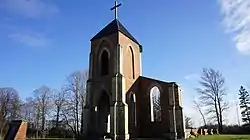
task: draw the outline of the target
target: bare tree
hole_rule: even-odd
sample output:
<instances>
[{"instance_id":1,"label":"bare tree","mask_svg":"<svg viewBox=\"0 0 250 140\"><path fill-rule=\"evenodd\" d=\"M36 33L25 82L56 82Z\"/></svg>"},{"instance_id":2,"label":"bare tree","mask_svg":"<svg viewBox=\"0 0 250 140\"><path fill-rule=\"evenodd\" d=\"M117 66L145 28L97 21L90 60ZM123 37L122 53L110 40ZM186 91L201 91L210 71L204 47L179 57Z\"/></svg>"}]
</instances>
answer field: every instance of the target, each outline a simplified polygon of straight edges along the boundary
<instances>
[{"instance_id":1,"label":"bare tree","mask_svg":"<svg viewBox=\"0 0 250 140\"><path fill-rule=\"evenodd\" d=\"M17 91L14 88L8 87L4 88L0 88L0 136L3 135L4 131L6 131L7 123L12 120L20 118L20 106L21 102Z\"/></svg>"},{"instance_id":2,"label":"bare tree","mask_svg":"<svg viewBox=\"0 0 250 140\"><path fill-rule=\"evenodd\" d=\"M89 73L88 74L88 69L87 69L83 71L82 74L82 83L83 81L82 85L80 97L82 98L80 98L81 104L81 126L80 130L81 134L83 134L84 128L84 110L86 109L84 109L86 101L87 82Z\"/></svg>"},{"instance_id":3,"label":"bare tree","mask_svg":"<svg viewBox=\"0 0 250 140\"><path fill-rule=\"evenodd\" d=\"M67 101L67 109L63 112L68 115L64 115L64 117L67 121L69 125L69 120L73 121L71 127L72 128L73 128L75 135L78 135L83 132L84 124L84 114L83 116L84 110L85 101L86 89L86 82L88 78L88 73L85 69L85 71L78 71L74 72L67 77L67 82L66 91L69 92L70 92L70 100Z\"/></svg>"},{"instance_id":4,"label":"bare tree","mask_svg":"<svg viewBox=\"0 0 250 140\"><path fill-rule=\"evenodd\" d=\"M212 115L212 118L215 118L217 121L220 133L221 131L222 133L223 125L223 113L227 108L228 110L228 104L224 99L224 98L226 94L224 85L225 83L225 79L220 72L210 68L204 68L201 76L201 80L199 82L201 86L200 88L197 88L197 91L200 95L200 100L203 105L207 107L207 109L208 113Z\"/></svg>"},{"instance_id":5,"label":"bare tree","mask_svg":"<svg viewBox=\"0 0 250 140\"><path fill-rule=\"evenodd\" d=\"M185 125L186 129L192 129L193 128L193 124L194 124L191 118L192 117L185 116Z\"/></svg>"},{"instance_id":6,"label":"bare tree","mask_svg":"<svg viewBox=\"0 0 250 140\"><path fill-rule=\"evenodd\" d=\"M198 102L194 100L194 106L199 112L201 116L205 127L207 127L207 125L205 117L201 108L201 106Z\"/></svg>"},{"instance_id":7,"label":"bare tree","mask_svg":"<svg viewBox=\"0 0 250 140\"><path fill-rule=\"evenodd\" d=\"M160 94L159 92L157 97L157 95L153 96L153 109L155 113L154 114L154 118L157 120L161 121L161 111L160 98Z\"/></svg>"},{"instance_id":8,"label":"bare tree","mask_svg":"<svg viewBox=\"0 0 250 140\"><path fill-rule=\"evenodd\" d=\"M27 97L23 103L22 102L21 109L22 110L21 113L22 119L24 119L28 121L30 123L34 123L35 113L36 110L35 109L34 99L32 97L28 97L28 99Z\"/></svg>"},{"instance_id":9,"label":"bare tree","mask_svg":"<svg viewBox=\"0 0 250 140\"><path fill-rule=\"evenodd\" d=\"M46 115L48 115L50 108L51 104L51 100L52 92L50 88L46 86L43 86L39 88L34 91L36 98L36 103L37 115L37 119L39 120L41 116L41 130L44 138L45 125L46 117Z\"/></svg>"},{"instance_id":10,"label":"bare tree","mask_svg":"<svg viewBox=\"0 0 250 140\"><path fill-rule=\"evenodd\" d=\"M34 121L36 132L36 137L39 137L38 133L40 128L41 114L41 105L39 101L39 98L36 97L33 101L33 103L35 110L34 115L35 121Z\"/></svg>"},{"instance_id":11,"label":"bare tree","mask_svg":"<svg viewBox=\"0 0 250 140\"><path fill-rule=\"evenodd\" d=\"M151 121L161 121L161 112L160 97L161 99L160 95L160 91L158 87L154 86L154 87L150 89L150 94L151 110L152 108L151 113Z\"/></svg>"},{"instance_id":12,"label":"bare tree","mask_svg":"<svg viewBox=\"0 0 250 140\"><path fill-rule=\"evenodd\" d=\"M62 111L63 107L66 105L67 99L67 93L64 89L60 89L62 90L58 92L59 91L55 91L53 95L53 100L56 110L55 109L56 113L56 128L60 127L59 126L59 121Z\"/></svg>"}]
</instances>

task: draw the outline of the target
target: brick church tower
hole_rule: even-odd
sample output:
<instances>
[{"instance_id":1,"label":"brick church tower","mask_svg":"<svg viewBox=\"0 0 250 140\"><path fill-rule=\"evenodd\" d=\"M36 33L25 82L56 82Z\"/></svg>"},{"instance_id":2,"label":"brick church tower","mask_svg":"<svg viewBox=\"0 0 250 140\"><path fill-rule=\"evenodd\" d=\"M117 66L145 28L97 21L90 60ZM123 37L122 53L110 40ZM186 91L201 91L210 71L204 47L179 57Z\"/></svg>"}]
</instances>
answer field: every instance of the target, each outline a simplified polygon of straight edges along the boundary
<instances>
[{"instance_id":1,"label":"brick church tower","mask_svg":"<svg viewBox=\"0 0 250 140\"><path fill-rule=\"evenodd\" d=\"M92 131L98 134L103 135L107 132L104 131L108 129L107 123L109 120L110 128L110 132L113 137L120 140L125 139L129 139L128 128L128 106L126 103L126 93L131 86L137 79L140 75L141 69L141 58L142 46L138 42L126 29L120 22L118 19L115 19L110 23L98 33L91 39L91 49L89 61L89 79L87 84L88 86L87 106L88 106L90 114L89 118L92 126L91 127Z\"/></svg>"},{"instance_id":2,"label":"brick church tower","mask_svg":"<svg viewBox=\"0 0 250 140\"><path fill-rule=\"evenodd\" d=\"M89 61L89 78L87 82L86 111L87 132L103 137L108 133L113 139L120 140L127 140L133 137L159 137L167 134L172 139L181 138L184 136L183 115L181 103L181 94L179 86L174 82L165 82L158 80L141 76L141 59L142 47L138 41L133 37L117 18L117 7L121 5L116 3L114 8L115 10L115 19L106 26L91 39L91 49ZM158 89L159 95L159 106L157 111L155 111L152 89Z\"/></svg>"}]
</instances>

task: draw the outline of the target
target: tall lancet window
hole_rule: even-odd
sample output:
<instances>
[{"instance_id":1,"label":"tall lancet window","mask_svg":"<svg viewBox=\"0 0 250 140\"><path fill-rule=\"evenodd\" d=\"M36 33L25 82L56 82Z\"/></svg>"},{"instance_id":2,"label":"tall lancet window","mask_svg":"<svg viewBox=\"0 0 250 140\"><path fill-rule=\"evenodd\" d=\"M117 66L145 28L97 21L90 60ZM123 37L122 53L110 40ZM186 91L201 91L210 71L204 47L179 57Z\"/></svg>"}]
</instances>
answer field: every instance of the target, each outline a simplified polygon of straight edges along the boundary
<instances>
[{"instance_id":1,"label":"tall lancet window","mask_svg":"<svg viewBox=\"0 0 250 140\"><path fill-rule=\"evenodd\" d=\"M131 121L133 126L136 126L136 97L134 93L131 93L130 98L130 104L129 102L130 108L130 121Z\"/></svg>"},{"instance_id":2,"label":"tall lancet window","mask_svg":"<svg viewBox=\"0 0 250 140\"><path fill-rule=\"evenodd\" d=\"M103 50L101 54L101 59L100 57L101 65L100 63L101 69L101 74L102 76L110 74L109 73L109 53L105 50Z\"/></svg>"},{"instance_id":3,"label":"tall lancet window","mask_svg":"<svg viewBox=\"0 0 250 140\"><path fill-rule=\"evenodd\" d=\"M162 120L161 116L161 112L160 95L161 94L159 88L157 86L153 86L155 87L151 88L150 93L150 108L151 118L151 122L157 122Z\"/></svg>"},{"instance_id":4,"label":"tall lancet window","mask_svg":"<svg viewBox=\"0 0 250 140\"><path fill-rule=\"evenodd\" d=\"M134 62L135 64L134 59L134 53L132 47L130 46L131 60L131 75L132 79L135 79L135 65Z\"/></svg>"}]
</instances>

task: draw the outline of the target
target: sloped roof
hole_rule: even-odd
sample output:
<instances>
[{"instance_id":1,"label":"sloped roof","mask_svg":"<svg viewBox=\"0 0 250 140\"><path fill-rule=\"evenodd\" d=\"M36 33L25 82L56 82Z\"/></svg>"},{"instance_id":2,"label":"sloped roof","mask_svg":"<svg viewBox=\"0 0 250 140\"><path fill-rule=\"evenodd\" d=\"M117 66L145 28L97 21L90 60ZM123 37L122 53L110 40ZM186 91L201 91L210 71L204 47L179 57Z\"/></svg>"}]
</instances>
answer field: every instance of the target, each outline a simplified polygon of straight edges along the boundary
<instances>
[{"instance_id":1,"label":"sloped roof","mask_svg":"<svg viewBox=\"0 0 250 140\"><path fill-rule=\"evenodd\" d=\"M92 41L96 39L102 38L102 37L110 35L119 31L129 38L130 39L139 45L141 49L141 45L139 43L128 31L121 23L118 19L115 19L105 27L90 40Z\"/></svg>"}]
</instances>

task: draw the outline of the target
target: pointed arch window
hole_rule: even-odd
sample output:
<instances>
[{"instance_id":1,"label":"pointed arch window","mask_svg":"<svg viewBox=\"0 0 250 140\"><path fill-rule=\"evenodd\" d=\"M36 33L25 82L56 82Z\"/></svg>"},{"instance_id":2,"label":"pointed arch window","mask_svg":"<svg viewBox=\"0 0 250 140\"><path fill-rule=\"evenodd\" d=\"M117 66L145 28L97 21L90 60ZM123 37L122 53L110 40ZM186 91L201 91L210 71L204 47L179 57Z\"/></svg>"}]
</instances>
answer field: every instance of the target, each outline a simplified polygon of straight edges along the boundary
<instances>
[{"instance_id":1,"label":"pointed arch window","mask_svg":"<svg viewBox=\"0 0 250 140\"><path fill-rule=\"evenodd\" d=\"M136 97L135 93L130 93L130 104L129 102L130 108L130 121L131 121L133 126L136 126Z\"/></svg>"},{"instance_id":2,"label":"pointed arch window","mask_svg":"<svg viewBox=\"0 0 250 140\"><path fill-rule=\"evenodd\" d=\"M134 60L134 54L133 50L131 46L129 46L131 54L131 70L132 78L135 79L135 63L134 65L135 61L134 63L135 58Z\"/></svg>"},{"instance_id":3,"label":"pointed arch window","mask_svg":"<svg viewBox=\"0 0 250 140\"><path fill-rule=\"evenodd\" d=\"M158 122L162 120L161 116L161 112L160 95L161 94L159 88L156 86L155 86L151 88L150 93L150 108L151 118L151 122Z\"/></svg>"},{"instance_id":4,"label":"pointed arch window","mask_svg":"<svg viewBox=\"0 0 250 140\"><path fill-rule=\"evenodd\" d=\"M104 50L103 50L101 54L101 59L100 57L101 65L100 63L101 69L101 74L102 76L110 74L109 73L109 55L108 51Z\"/></svg>"}]
</instances>

